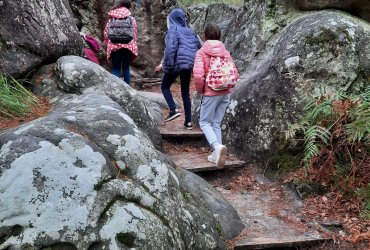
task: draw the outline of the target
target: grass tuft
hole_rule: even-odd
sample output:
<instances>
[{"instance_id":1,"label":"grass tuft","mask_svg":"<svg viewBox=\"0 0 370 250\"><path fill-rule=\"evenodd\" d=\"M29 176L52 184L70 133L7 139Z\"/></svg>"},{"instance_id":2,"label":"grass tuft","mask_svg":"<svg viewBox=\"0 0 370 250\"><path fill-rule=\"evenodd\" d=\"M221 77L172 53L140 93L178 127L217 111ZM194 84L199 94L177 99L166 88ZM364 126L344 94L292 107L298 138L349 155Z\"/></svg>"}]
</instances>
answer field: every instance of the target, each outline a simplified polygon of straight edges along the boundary
<instances>
[{"instance_id":1,"label":"grass tuft","mask_svg":"<svg viewBox=\"0 0 370 250\"><path fill-rule=\"evenodd\" d=\"M49 111L51 106L48 99L44 97L39 97L35 96L32 92L27 89L18 81L13 78L7 78L3 76L0 76L0 129L4 129L16 126L20 124L28 121L33 120L44 115Z\"/></svg>"},{"instance_id":2,"label":"grass tuft","mask_svg":"<svg viewBox=\"0 0 370 250\"><path fill-rule=\"evenodd\" d=\"M38 104L38 99L32 93L22 86L23 85L13 78L8 79L0 75L0 118L14 118L28 115Z\"/></svg>"}]
</instances>

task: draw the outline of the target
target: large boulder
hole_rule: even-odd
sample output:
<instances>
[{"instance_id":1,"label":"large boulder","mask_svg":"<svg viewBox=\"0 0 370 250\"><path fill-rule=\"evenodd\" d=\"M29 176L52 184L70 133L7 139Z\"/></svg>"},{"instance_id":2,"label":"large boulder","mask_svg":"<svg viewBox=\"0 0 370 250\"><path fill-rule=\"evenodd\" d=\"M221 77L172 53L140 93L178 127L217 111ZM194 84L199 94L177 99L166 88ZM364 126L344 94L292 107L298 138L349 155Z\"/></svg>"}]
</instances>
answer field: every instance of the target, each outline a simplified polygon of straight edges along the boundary
<instances>
[{"instance_id":1,"label":"large boulder","mask_svg":"<svg viewBox=\"0 0 370 250\"><path fill-rule=\"evenodd\" d=\"M362 18L370 22L370 2L366 0L348 0L344 1L338 0L294 0L295 5L301 10L313 10L334 9L338 9L343 10L354 15Z\"/></svg>"},{"instance_id":2,"label":"large boulder","mask_svg":"<svg viewBox=\"0 0 370 250\"><path fill-rule=\"evenodd\" d=\"M167 17L170 11L177 3L175 0L156 1L142 0L142 5L140 8L136 8L134 12L138 22L138 40L139 58L132 64L137 68L139 73L145 77L155 76L154 67L160 63L163 56L164 56L165 36L167 29Z\"/></svg>"},{"instance_id":3,"label":"large boulder","mask_svg":"<svg viewBox=\"0 0 370 250\"><path fill-rule=\"evenodd\" d=\"M196 204L202 204L208 208L214 216L219 224L219 232L223 235L225 239L231 239L235 237L243 230L245 226L241 221L235 209L231 205L231 204L225 201L221 194L217 191L203 179L197 175L188 171L184 171L181 176L183 180L181 183L183 189L188 191L192 196L196 202Z\"/></svg>"},{"instance_id":4,"label":"large boulder","mask_svg":"<svg viewBox=\"0 0 370 250\"><path fill-rule=\"evenodd\" d=\"M47 0L42 2L34 0L27 1L21 0L15 0L13 1L0 1L0 8L0 74L10 75L14 77L22 76L46 62L55 61L61 56L71 54L80 55L82 47L81 39L70 12L70 8L67 1L57 1Z\"/></svg>"},{"instance_id":5,"label":"large boulder","mask_svg":"<svg viewBox=\"0 0 370 250\"><path fill-rule=\"evenodd\" d=\"M33 78L35 93L50 98L53 103L57 103L67 94L76 94L96 92L109 96L113 100L121 105L121 106L135 122L137 126L149 136L159 150L162 144L161 136L157 127L157 123L153 118L148 110L149 103L136 91L119 78L111 74L102 67L90 61L80 57L74 56L64 56L59 59L54 67L50 66L43 67Z\"/></svg>"},{"instance_id":6,"label":"large boulder","mask_svg":"<svg viewBox=\"0 0 370 250\"><path fill-rule=\"evenodd\" d=\"M199 4L193 5L187 8L190 15L190 23L199 36L202 37L206 23L214 23L219 25L221 29L222 35L225 34L227 28L230 22L234 17L238 9L238 7L229 4L223 3L212 3L210 4Z\"/></svg>"},{"instance_id":7,"label":"large boulder","mask_svg":"<svg viewBox=\"0 0 370 250\"><path fill-rule=\"evenodd\" d=\"M228 144L246 159L251 160L261 160L272 154L277 153L282 144L283 133L289 123L295 123L302 113L301 108L303 97L312 92L314 87L323 87L335 89L343 88L357 92L369 84L370 56L370 46L367 42L370 38L370 27L368 23L339 12L323 11L302 16L293 22L283 31L271 56L262 63L255 73L246 76L232 95L232 100L225 119L225 138ZM358 50L364 52L359 54Z\"/></svg>"},{"instance_id":8,"label":"large boulder","mask_svg":"<svg viewBox=\"0 0 370 250\"><path fill-rule=\"evenodd\" d=\"M227 28L224 38L226 47L230 51L237 66L240 72L244 73L248 71L249 74L254 72L257 64L255 60L263 60L271 55L270 53L276 44L279 37L283 29L298 17L304 13L303 11L313 11L329 9L340 9L352 15L358 16L370 22L370 2L361 0L339 1L335 0L324 0L304 1L298 0L276 1L277 0L267 1L251 0L245 2L242 8L238 10Z\"/></svg>"},{"instance_id":9,"label":"large boulder","mask_svg":"<svg viewBox=\"0 0 370 250\"><path fill-rule=\"evenodd\" d=\"M224 36L225 46L230 52L238 68L240 73L244 73L253 66L256 65L256 60L263 60L275 45L281 31L299 14L288 1L267 1L251 0L249 1L245 1L243 7L238 10L229 25Z\"/></svg>"},{"instance_id":10,"label":"large boulder","mask_svg":"<svg viewBox=\"0 0 370 250\"><path fill-rule=\"evenodd\" d=\"M315 87L323 87L331 89L343 88L353 92L360 92L364 87L369 85L370 59L370 46L368 42L370 38L370 25L366 22L339 11L321 11L304 14L290 22L277 39L274 49L267 53L263 60L252 60L250 68L246 68L237 87L233 91L230 104L226 112L222 127L226 144L238 155L247 160L252 161L264 160L279 151L283 145L282 140L287 125L297 121L302 113L302 98L312 92Z\"/></svg>"},{"instance_id":11,"label":"large boulder","mask_svg":"<svg viewBox=\"0 0 370 250\"><path fill-rule=\"evenodd\" d=\"M199 189L196 195L186 182L191 181L191 174L174 169L170 160L156 150L146 134L142 132L121 105L99 92L79 95L68 95L60 100L49 115L0 134L0 249L206 249L227 249L220 237L228 238L218 228L231 228L230 222L237 222L238 217L234 209L227 205L225 200L219 198L219 194L214 193L217 200L212 201L214 207L223 207L229 222L220 213L217 217L209 207L210 201L200 201L193 197L201 195ZM214 191L207 183L197 180L197 185L211 197Z\"/></svg>"}]
</instances>

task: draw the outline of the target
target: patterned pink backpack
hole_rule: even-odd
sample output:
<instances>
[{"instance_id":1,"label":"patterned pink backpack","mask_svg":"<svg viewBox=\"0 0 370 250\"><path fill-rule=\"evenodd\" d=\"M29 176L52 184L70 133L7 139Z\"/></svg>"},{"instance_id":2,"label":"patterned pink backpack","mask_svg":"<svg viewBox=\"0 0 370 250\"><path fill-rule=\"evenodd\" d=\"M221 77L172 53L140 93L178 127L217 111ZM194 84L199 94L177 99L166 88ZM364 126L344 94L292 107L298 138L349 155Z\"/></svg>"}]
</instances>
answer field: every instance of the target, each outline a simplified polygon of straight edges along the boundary
<instances>
[{"instance_id":1,"label":"patterned pink backpack","mask_svg":"<svg viewBox=\"0 0 370 250\"><path fill-rule=\"evenodd\" d=\"M235 87L237 79L236 77L235 66L230 58L216 56L214 57L212 56L210 60L210 67L208 73L207 73L205 82L207 86L216 91L218 91Z\"/></svg>"}]
</instances>

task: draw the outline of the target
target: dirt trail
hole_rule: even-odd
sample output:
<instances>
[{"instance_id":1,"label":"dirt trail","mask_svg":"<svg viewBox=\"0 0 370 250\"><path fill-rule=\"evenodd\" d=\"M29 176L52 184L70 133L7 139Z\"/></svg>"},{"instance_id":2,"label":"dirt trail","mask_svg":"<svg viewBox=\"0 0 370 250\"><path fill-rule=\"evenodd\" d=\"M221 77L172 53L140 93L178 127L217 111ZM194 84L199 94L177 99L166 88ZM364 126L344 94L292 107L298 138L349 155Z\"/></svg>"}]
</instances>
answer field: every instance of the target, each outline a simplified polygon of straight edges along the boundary
<instances>
[{"instance_id":1,"label":"dirt trail","mask_svg":"<svg viewBox=\"0 0 370 250\"><path fill-rule=\"evenodd\" d=\"M360 245L347 240L339 240L345 229L340 219L344 212L333 211L330 204L335 203L334 196L330 201L324 202L321 197L312 197L302 201L295 192L289 189L282 183L278 181L271 181L264 177L260 170L252 165L239 162L230 164L220 171L206 160L207 156L211 151L199 128L194 130L190 133L183 128L183 115L179 118L171 122L159 124L164 142L164 147L167 154L172 157L179 167L187 168L201 176L219 190L222 195L235 207L246 227L240 235L232 240L228 241L229 249L321 249L370 250L366 240ZM175 82L171 88L174 98L181 102L180 84ZM160 93L160 85L156 84L145 88L145 90ZM351 223L352 230L358 229L359 225ZM191 94L195 91L193 83L190 87ZM333 241L321 241L331 237ZM164 110L164 115L167 115L168 110ZM229 153L228 160L233 157ZM330 227L331 231L325 229Z\"/></svg>"},{"instance_id":2,"label":"dirt trail","mask_svg":"<svg viewBox=\"0 0 370 250\"><path fill-rule=\"evenodd\" d=\"M159 125L164 139L164 147L166 152L175 162L178 166L196 172L214 186L230 203L237 211L246 227L239 236L228 242L229 249L279 249L288 247L315 246L322 245L329 236L321 226L306 221L300 211L302 202L295 193L279 183L270 181L257 171L253 166L241 161L233 165L229 159L237 160L235 156L228 155L229 165L222 169L218 169L206 160L207 156L211 152L204 137L198 134L202 132L196 128L190 133L183 128L183 116L175 120ZM177 131L169 135L168 130Z\"/></svg>"}]
</instances>

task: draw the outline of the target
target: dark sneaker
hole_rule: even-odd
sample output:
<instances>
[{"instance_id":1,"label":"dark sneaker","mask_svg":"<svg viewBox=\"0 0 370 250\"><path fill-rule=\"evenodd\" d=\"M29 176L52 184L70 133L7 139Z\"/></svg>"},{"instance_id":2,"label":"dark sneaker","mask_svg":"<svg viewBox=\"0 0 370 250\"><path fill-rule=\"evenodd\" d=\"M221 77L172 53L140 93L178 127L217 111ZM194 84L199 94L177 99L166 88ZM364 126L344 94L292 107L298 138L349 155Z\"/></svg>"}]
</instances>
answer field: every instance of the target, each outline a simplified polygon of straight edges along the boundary
<instances>
[{"instance_id":1,"label":"dark sneaker","mask_svg":"<svg viewBox=\"0 0 370 250\"><path fill-rule=\"evenodd\" d=\"M185 129L190 130L192 130L193 126L192 128L192 123L190 122L188 122L184 124Z\"/></svg>"},{"instance_id":2,"label":"dark sneaker","mask_svg":"<svg viewBox=\"0 0 370 250\"><path fill-rule=\"evenodd\" d=\"M172 120L180 116L181 114L177 109L173 111L170 111L169 115L168 116L165 120L167 122Z\"/></svg>"}]
</instances>

